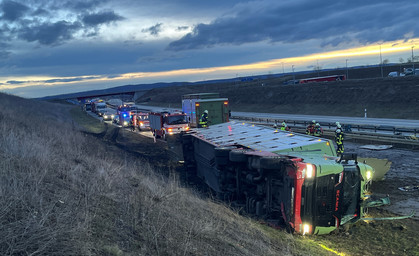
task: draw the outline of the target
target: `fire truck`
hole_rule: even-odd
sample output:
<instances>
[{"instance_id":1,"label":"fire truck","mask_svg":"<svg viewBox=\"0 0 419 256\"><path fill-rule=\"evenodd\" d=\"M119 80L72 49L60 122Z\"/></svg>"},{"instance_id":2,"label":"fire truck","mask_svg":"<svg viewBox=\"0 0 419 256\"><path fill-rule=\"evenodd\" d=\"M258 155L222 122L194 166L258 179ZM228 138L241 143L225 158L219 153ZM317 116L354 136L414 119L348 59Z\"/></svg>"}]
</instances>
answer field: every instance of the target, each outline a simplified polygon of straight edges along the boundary
<instances>
[{"instance_id":1,"label":"fire truck","mask_svg":"<svg viewBox=\"0 0 419 256\"><path fill-rule=\"evenodd\" d=\"M139 131L145 130L149 130L151 129L150 127L149 114L148 112L138 111L133 110L131 113L132 118L134 127L137 127Z\"/></svg>"},{"instance_id":2,"label":"fire truck","mask_svg":"<svg viewBox=\"0 0 419 256\"><path fill-rule=\"evenodd\" d=\"M166 140L168 135L178 134L182 132L185 132L189 130L189 126L188 119L186 114L180 112L170 113L165 112L159 113L151 112L148 116L149 120L150 128L156 138L162 138Z\"/></svg>"},{"instance_id":3,"label":"fire truck","mask_svg":"<svg viewBox=\"0 0 419 256\"><path fill-rule=\"evenodd\" d=\"M366 208L390 203L386 198L374 202L368 194L374 172L373 168L363 163L357 162L357 154L344 154L338 157L334 146L330 140L301 134L296 134L267 127L232 121L211 126L207 128L194 129L181 135L180 139L185 169L188 177L197 177L207 184L219 199L227 200L232 205L244 210L249 214L272 224L303 235L314 234L318 235L327 234L341 226L356 222L366 215Z\"/></svg>"},{"instance_id":4,"label":"fire truck","mask_svg":"<svg viewBox=\"0 0 419 256\"><path fill-rule=\"evenodd\" d=\"M124 104L124 105L119 106L117 110L117 114L119 117L119 124L124 127L129 126L132 116L131 109L133 108L129 105Z\"/></svg>"}]
</instances>

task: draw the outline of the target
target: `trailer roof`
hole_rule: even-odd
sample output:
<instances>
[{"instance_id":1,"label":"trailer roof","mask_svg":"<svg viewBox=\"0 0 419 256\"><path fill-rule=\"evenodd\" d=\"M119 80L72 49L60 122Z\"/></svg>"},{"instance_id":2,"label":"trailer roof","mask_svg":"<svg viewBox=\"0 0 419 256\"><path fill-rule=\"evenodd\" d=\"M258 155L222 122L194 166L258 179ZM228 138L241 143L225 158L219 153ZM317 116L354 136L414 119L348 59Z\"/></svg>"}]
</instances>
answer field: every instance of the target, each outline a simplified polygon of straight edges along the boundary
<instances>
[{"instance_id":1,"label":"trailer roof","mask_svg":"<svg viewBox=\"0 0 419 256\"><path fill-rule=\"evenodd\" d=\"M336 155L333 145L330 140L322 138L284 131L264 126L258 126L253 124L234 121L231 122L213 125L208 128L197 129L195 136L202 138L211 143L217 146L223 146L235 144L244 146L255 150L266 151L276 153L294 152L307 153L322 153L330 155Z\"/></svg>"}]
</instances>

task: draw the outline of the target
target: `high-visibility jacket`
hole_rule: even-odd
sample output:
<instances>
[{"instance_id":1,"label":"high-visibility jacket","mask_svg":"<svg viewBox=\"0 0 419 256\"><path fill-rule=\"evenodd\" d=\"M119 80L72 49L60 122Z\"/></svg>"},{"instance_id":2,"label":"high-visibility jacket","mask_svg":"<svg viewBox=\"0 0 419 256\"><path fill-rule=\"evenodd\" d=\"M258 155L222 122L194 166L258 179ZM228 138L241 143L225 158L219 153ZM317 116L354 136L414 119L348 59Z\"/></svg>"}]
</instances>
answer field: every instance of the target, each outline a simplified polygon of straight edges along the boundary
<instances>
[{"instance_id":1,"label":"high-visibility jacket","mask_svg":"<svg viewBox=\"0 0 419 256\"><path fill-rule=\"evenodd\" d=\"M343 144L344 136L344 135L341 131L340 133L336 133L335 136L335 140L336 144Z\"/></svg>"},{"instance_id":2,"label":"high-visibility jacket","mask_svg":"<svg viewBox=\"0 0 419 256\"><path fill-rule=\"evenodd\" d=\"M320 127L315 127L314 132L314 136L319 136L323 135L323 129Z\"/></svg>"},{"instance_id":3,"label":"high-visibility jacket","mask_svg":"<svg viewBox=\"0 0 419 256\"><path fill-rule=\"evenodd\" d=\"M313 124L311 124L307 126L306 130L306 134L311 135L315 134L314 133L315 127Z\"/></svg>"},{"instance_id":4,"label":"high-visibility jacket","mask_svg":"<svg viewBox=\"0 0 419 256\"><path fill-rule=\"evenodd\" d=\"M199 120L199 127L200 127L204 128L208 126L208 115L209 114L206 113L202 114L200 119Z\"/></svg>"}]
</instances>

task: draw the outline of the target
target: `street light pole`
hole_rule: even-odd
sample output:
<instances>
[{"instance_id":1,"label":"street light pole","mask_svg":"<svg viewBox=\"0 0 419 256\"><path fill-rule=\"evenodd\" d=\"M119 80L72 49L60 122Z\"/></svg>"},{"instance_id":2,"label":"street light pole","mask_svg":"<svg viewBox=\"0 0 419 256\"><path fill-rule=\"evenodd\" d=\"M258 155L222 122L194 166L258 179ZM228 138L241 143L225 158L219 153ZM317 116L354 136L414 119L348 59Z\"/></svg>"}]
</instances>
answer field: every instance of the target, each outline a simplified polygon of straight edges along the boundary
<instances>
[{"instance_id":1,"label":"street light pole","mask_svg":"<svg viewBox=\"0 0 419 256\"><path fill-rule=\"evenodd\" d=\"M381 48L381 44L379 44L380 50L380 61L381 75L382 79L383 77L383 68L382 57Z\"/></svg>"},{"instance_id":2,"label":"street light pole","mask_svg":"<svg viewBox=\"0 0 419 256\"><path fill-rule=\"evenodd\" d=\"M414 57L413 50L414 46L411 47L412 51L412 62L413 74L415 74L414 61Z\"/></svg>"},{"instance_id":3,"label":"street light pole","mask_svg":"<svg viewBox=\"0 0 419 256\"><path fill-rule=\"evenodd\" d=\"M294 65L292 65L293 81L294 84L295 82L295 76L294 69Z\"/></svg>"},{"instance_id":4,"label":"street light pole","mask_svg":"<svg viewBox=\"0 0 419 256\"><path fill-rule=\"evenodd\" d=\"M349 79L348 70L348 59L346 59L346 79Z\"/></svg>"}]
</instances>

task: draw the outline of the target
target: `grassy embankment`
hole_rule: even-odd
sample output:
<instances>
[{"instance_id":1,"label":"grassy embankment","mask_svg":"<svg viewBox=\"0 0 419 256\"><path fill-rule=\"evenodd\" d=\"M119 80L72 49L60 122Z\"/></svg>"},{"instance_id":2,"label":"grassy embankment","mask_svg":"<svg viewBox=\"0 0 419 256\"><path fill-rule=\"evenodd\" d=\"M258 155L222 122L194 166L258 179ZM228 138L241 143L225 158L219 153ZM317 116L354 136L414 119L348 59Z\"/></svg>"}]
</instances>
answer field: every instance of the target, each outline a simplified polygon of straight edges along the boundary
<instances>
[{"instance_id":1,"label":"grassy embankment","mask_svg":"<svg viewBox=\"0 0 419 256\"><path fill-rule=\"evenodd\" d=\"M192 191L181 187L175 176L164 177L155 173L147 162L138 161L133 155L81 131L79 125L72 121L71 115L90 132L99 134L105 130L97 120L89 126L90 118L73 106L27 100L0 93L0 255L212 255L323 255L328 253L318 246L312 246L285 233L275 231L239 215L227 207L199 197Z\"/></svg>"},{"instance_id":2,"label":"grassy embankment","mask_svg":"<svg viewBox=\"0 0 419 256\"><path fill-rule=\"evenodd\" d=\"M291 85L282 85L284 78L273 78L262 80L235 82L226 82L179 86L175 88L158 88L150 90L138 99L138 103L169 107L181 107L181 96L190 93L219 92L221 97L228 97L232 111L296 114L336 116L343 116L364 117L365 108L369 117L384 118L418 119L419 106L418 97L419 89L417 85L419 81L418 75L408 77L360 79L354 79L342 81Z\"/></svg>"}]
</instances>

